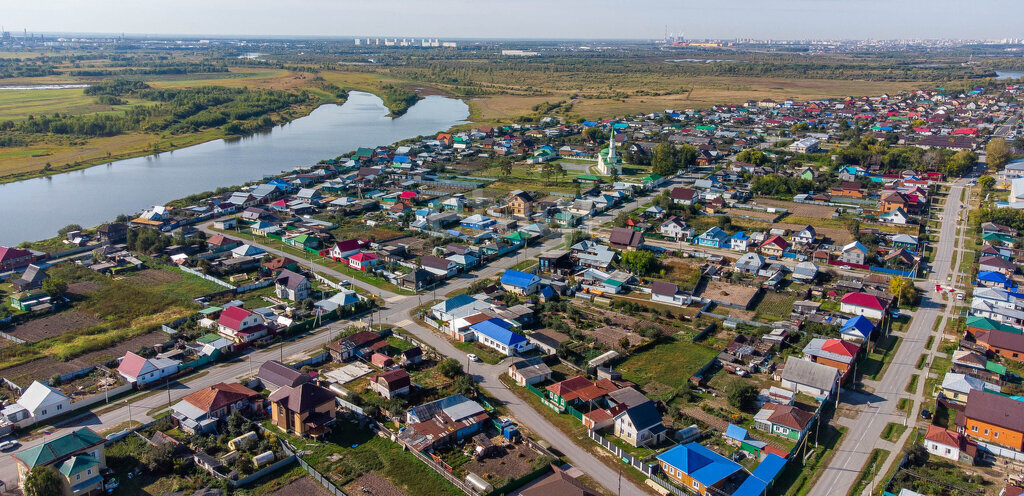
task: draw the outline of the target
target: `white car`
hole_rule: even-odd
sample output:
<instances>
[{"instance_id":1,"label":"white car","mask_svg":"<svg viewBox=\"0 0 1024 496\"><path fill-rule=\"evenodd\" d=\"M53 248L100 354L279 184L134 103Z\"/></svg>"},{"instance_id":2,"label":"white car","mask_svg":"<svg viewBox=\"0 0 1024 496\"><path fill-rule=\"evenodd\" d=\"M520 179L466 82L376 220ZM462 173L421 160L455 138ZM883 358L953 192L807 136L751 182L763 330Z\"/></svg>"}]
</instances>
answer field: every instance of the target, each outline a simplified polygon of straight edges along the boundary
<instances>
[{"instance_id":1,"label":"white car","mask_svg":"<svg viewBox=\"0 0 1024 496\"><path fill-rule=\"evenodd\" d=\"M12 440L7 440L9 441L0 442L0 451L8 451L18 446L19 442Z\"/></svg>"},{"instance_id":2,"label":"white car","mask_svg":"<svg viewBox=\"0 0 1024 496\"><path fill-rule=\"evenodd\" d=\"M468 359L474 362L478 362L481 360L474 354L467 354Z\"/></svg>"}]
</instances>

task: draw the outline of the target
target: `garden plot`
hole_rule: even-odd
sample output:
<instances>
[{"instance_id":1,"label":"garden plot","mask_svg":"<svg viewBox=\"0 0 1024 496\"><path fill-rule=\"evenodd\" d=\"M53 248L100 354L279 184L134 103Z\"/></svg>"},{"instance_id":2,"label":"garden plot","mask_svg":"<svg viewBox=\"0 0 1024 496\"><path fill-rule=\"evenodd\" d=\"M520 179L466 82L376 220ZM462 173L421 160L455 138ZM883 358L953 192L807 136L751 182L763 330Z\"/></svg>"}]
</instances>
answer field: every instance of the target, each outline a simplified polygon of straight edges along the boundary
<instances>
[{"instance_id":1,"label":"garden plot","mask_svg":"<svg viewBox=\"0 0 1024 496\"><path fill-rule=\"evenodd\" d=\"M707 281L703 290L699 296L709 299L717 303L740 308L747 308L760 290L760 288L751 286L733 284L722 281L713 281Z\"/></svg>"},{"instance_id":2,"label":"garden plot","mask_svg":"<svg viewBox=\"0 0 1024 496\"><path fill-rule=\"evenodd\" d=\"M100 324L101 320L97 318L76 310L68 310L45 317L37 318L16 326L7 332L11 335L29 342L33 342L60 335L64 333Z\"/></svg>"},{"instance_id":3,"label":"garden plot","mask_svg":"<svg viewBox=\"0 0 1024 496\"><path fill-rule=\"evenodd\" d=\"M824 205L805 204L780 200L765 198L758 198L750 203L761 206L785 208L792 216L827 219L831 218L833 213L837 207Z\"/></svg>"}]
</instances>

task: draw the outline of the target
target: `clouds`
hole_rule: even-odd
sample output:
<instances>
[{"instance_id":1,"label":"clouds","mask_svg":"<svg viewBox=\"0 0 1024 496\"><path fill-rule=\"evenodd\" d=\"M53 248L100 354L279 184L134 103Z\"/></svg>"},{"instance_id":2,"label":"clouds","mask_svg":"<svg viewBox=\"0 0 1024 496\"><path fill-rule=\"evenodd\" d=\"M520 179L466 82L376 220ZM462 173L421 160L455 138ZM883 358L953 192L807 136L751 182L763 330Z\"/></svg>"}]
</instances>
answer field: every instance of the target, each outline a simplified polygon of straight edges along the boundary
<instances>
[{"instance_id":1,"label":"clouds","mask_svg":"<svg viewBox=\"0 0 1024 496\"><path fill-rule=\"evenodd\" d=\"M307 0L288 2L265 0L180 0L165 3L148 0L51 0L31 2L0 0L5 28L13 31L139 33L212 34L226 35L393 36L456 38L661 38L667 24L670 31L691 38L764 38L787 39L818 38L981 38L1024 37L1016 21L1024 17L1024 3L1017 0L988 0L977 4L953 0L722 0L716 1L664 0L519 0L515 2L473 2L466 0L389 0L385 1Z\"/></svg>"}]
</instances>

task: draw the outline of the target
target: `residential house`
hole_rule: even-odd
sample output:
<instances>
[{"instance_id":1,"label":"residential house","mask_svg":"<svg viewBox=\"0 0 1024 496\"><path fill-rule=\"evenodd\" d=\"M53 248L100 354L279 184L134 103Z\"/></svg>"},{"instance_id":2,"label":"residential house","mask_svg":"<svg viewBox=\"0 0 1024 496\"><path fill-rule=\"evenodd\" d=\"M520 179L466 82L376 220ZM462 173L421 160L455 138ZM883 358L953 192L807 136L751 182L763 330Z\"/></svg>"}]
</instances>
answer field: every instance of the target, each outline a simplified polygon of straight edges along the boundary
<instances>
[{"instance_id":1,"label":"residential house","mask_svg":"<svg viewBox=\"0 0 1024 496\"><path fill-rule=\"evenodd\" d=\"M294 301L301 301L310 297L312 286L307 278L290 270L285 269L279 274L275 280L275 293L278 297Z\"/></svg>"},{"instance_id":2,"label":"residential house","mask_svg":"<svg viewBox=\"0 0 1024 496\"><path fill-rule=\"evenodd\" d=\"M781 386L785 389L796 392L810 395L816 398L828 398L836 391L840 376L840 371L830 366L791 356L787 359L781 375Z\"/></svg>"},{"instance_id":3,"label":"residential house","mask_svg":"<svg viewBox=\"0 0 1024 496\"><path fill-rule=\"evenodd\" d=\"M327 255L335 261L345 261L347 258L360 252L365 245L365 242L355 239L350 239L340 242L336 242L328 251Z\"/></svg>"},{"instance_id":4,"label":"residential house","mask_svg":"<svg viewBox=\"0 0 1024 496\"><path fill-rule=\"evenodd\" d=\"M808 225L802 229L791 237L793 243L798 245L809 246L815 243L817 235L815 228L812 226Z\"/></svg>"},{"instance_id":5,"label":"residential house","mask_svg":"<svg viewBox=\"0 0 1024 496\"><path fill-rule=\"evenodd\" d=\"M819 338L812 338L802 351L803 359L833 367L841 372L841 381L845 381L852 371L852 367L860 352L860 346L851 342L834 338L829 339Z\"/></svg>"},{"instance_id":6,"label":"residential house","mask_svg":"<svg viewBox=\"0 0 1024 496\"><path fill-rule=\"evenodd\" d=\"M34 261L35 257L32 252L27 250L0 246L0 273L1 273L26 267Z\"/></svg>"},{"instance_id":7,"label":"residential house","mask_svg":"<svg viewBox=\"0 0 1024 496\"><path fill-rule=\"evenodd\" d=\"M411 388L411 376L405 369L397 368L373 376L370 381L369 388L387 399L402 395L407 395Z\"/></svg>"},{"instance_id":8,"label":"residential house","mask_svg":"<svg viewBox=\"0 0 1024 496\"><path fill-rule=\"evenodd\" d=\"M270 360L263 363L258 370L257 377L266 389L274 389L284 387L296 387L311 381L310 376L292 368L276 360Z\"/></svg>"},{"instance_id":9,"label":"residential house","mask_svg":"<svg viewBox=\"0 0 1024 496\"><path fill-rule=\"evenodd\" d=\"M883 212L890 212L899 208L905 211L909 210L910 206L910 202L904 194L898 191L892 191L880 198L879 206L879 210Z\"/></svg>"},{"instance_id":10,"label":"residential house","mask_svg":"<svg viewBox=\"0 0 1024 496\"><path fill-rule=\"evenodd\" d=\"M605 245L596 242L592 240L584 240L570 247L570 260L574 261L577 267L586 268L593 268L603 270L608 269L614 261L616 252Z\"/></svg>"},{"instance_id":11,"label":"residential house","mask_svg":"<svg viewBox=\"0 0 1024 496\"><path fill-rule=\"evenodd\" d=\"M868 250L863 244L858 241L853 241L843 246L838 260L841 262L863 265L865 264L868 254Z\"/></svg>"},{"instance_id":12,"label":"residential house","mask_svg":"<svg viewBox=\"0 0 1024 496\"><path fill-rule=\"evenodd\" d=\"M953 461L973 465L978 454L977 449L977 444L958 432L946 429L938 425L929 425L922 443L929 453Z\"/></svg>"},{"instance_id":13,"label":"residential house","mask_svg":"<svg viewBox=\"0 0 1024 496\"><path fill-rule=\"evenodd\" d=\"M976 333L975 338L978 343L985 347L990 354L998 355L1016 361L1024 361L1024 336L1019 332L1008 332L1000 330L991 330Z\"/></svg>"},{"instance_id":14,"label":"residential house","mask_svg":"<svg viewBox=\"0 0 1024 496\"><path fill-rule=\"evenodd\" d=\"M480 431L489 417L481 405L459 394L410 408L406 413L406 429L399 434L405 444L419 451L444 446L472 436Z\"/></svg>"},{"instance_id":15,"label":"residential house","mask_svg":"<svg viewBox=\"0 0 1024 496\"><path fill-rule=\"evenodd\" d=\"M842 339L856 344L861 344L867 341L875 329L875 325L867 318L862 315L858 315L849 319L841 326L840 333Z\"/></svg>"},{"instance_id":16,"label":"residential house","mask_svg":"<svg viewBox=\"0 0 1024 496\"><path fill-rule=\"evenodd\" d=\"M267 335L267 330L260 316L241 307L235 306L229 306L223 310L218 318L218 329L219 333L231 339L237 343L243 343L253 341Z\"/></svg>"},{"instance_id":17,"label":"residential house","mask_svg":"<svg viewBox=\"0 0 1024 496\"><path fill-rule=\"evenodd\" d=\"M191 393L171 407L171 416L183 431L194 433L211 433L216 431L218 420L226 417L235 411L247 411L262 403L262 395L238 383L221 383Z\"/></svg>"},{"instance_id":18,"label":"residential house","mask_svg":"<svg viewBox=\"0 0 1024 496\"><path fill-rule=\"evenodd\" d=\"M996 393L1000 393L1002 389L998 386L987 382L982 379L961 373L947 372L943 378L942 384L936 388L938 393L948 401L960 405L966 405L970 392L974 390L988 391Z\"/></svg>"},{"instance_id":19,"label":"residential house","mask_svg":"<svg viewBox=\"0 0 1024 496\"><path fill-rule=\"evenodd\" d=\"M377 254L370 252L360 252L348 257L347 262L350 268L366 272L373 270L380 260L379 256Z\"/></svg>"},{"instance_id":20,"label":"residential house","mask_svg":"<svg viewBox=\"0 0 1024 496\"><path fill-rule=\"evenodd\" d=\"M417 268L401 277L400 282L401 287L417 291L428 287L434 284L436 281L437 276L433 273L421 268Z\"/></svg>"},{"instance_id":21,"label":"residential house","mask_svg":"<svg viewBox=\"0 0 1024 496\"><path fill-rule=\"evenodd\" d=\"M798 440L814 418L814 413L802 409L796 405L787 405L768 402L764 405L754 418L755 427L760 430L784 437L794 441Z\"/></svg>"},{"instance_id":22,"label":"residential house","mask_svg":"<svg viewBox=\"0 0 1024 496\"><path fill-rule=\"evenodd\" d=\"M656 445L665 440L667 430L662 423L662 418L654 402L632 387L628 387L609 392L606 397L610 407L609 411L613 414L613 434L634 447Z\"/></svg>"},{"instance_id":23,"label":"residential house","mask_svg":"<svg viewBox=\"0 0 1024 496\"><path fill-rule=\"evenodd\" d=\"M65 435L48 440L19 452L13 456L17 469L19 486L24 487L27 476L35 468L41 466L51 466L60 474L62 486L61 494L67 496L91 496L105 493L104 480L101 472L106 468L105 447L107 440L88 428L80 428Z\"/></svg>"},{"instance_id":24,"label":"residential house","mask_svg":"<svg viewBox=\"0 0 1024 496\"><path fill-rule=\"evenodd\" d=\"M883 214L878 217L879 222L900 225L908 225L910 218L906 211L901 208L897 208L889 212Z\"/></svg>"},{"instance_id":25,"label":"residential house","mask_svg":"<svg viewBox=\"0 0 1024 496\"><path fill-rule=\"evenodd\" d=\"M670 198L677 204L684 205L690 205L694 204L698 197L697 191L691 188L676 187L671 190L669 194Z\"/></svg>"},{"instance_id":26,"label":"residential house","mask_svg":"<svg viewBox=\"0 0 1024 496\"><path fill-rule=\"evenodd\" d=\"M614 227L609 236L609 244L615 249L633 251L642 246L645 240L643 234L627 227Z\"/></svg>"},{"instance_id":27,"label":"residential house","mask_svg":"<svg viewBox=\"0 0 1024 496\"><path fill-rule=\"evenodd\" d=\"M328 344L329 351L335 360L346 361L356 358L368 358L372 353L374 347L380 343L386 343L385 338L378 333L367 331L360 331Z\"/></svg>"},{"instance_id":28,"label":"residential house","mask_svg":"<svg viewBox=\"0 0 1024 496\"><path fill-rule=\"evenodd\" d=\"M750 237L742 231L738 231L729 238L729 247L731 250L743 252L747 251L750 243Z\"/></svg>"},{"instance_id":29,"label":"residential house","mask_svg":"<svg viewBox=\"0 0 1024 496\"><path fill-rule=\"evenodd\" d=\"M469 326L476 341L507 356L511 356L531 349L533 345L524 336L510 330L513 326L503 319L493 318Z\"/></svg>"},{"instance_id":30,"label":"residential house","mask_svg":"<svg viewBox=\"0 0 1024 496\"><path fill-rule=\"evenodd\" d=\"M480 214L475 214L461 220L461 225L464 227L470 229L485 230L496 224L495 220Z\"/></svg>"},{"instance_id":31,"label":"residential house","mask_svg":"<svg viewBox=\"0 0 1024 496\"><path fill-rule=\"evenodd\" d=\"M552 464L553 473L537 482L530 485L519 492L519 496L548 496L552 495L565 496L600 496L599 492L590 488L581 482L576 478L569 475L562 469Z\"/></svg>"},{"instance_id":32,"label":"residential house","mask_svg":"<svg viewBox=\"0 0 1024 496\"><path fill-rule=\"evenodd\" d=\"M546 381L551 379L552 371L544 362L543 357L538 356L525 359L521 359L514 362L508 368L508 376L514 380L519 386L524 387L528 384L532 385Z\"/></svg>"},{"instance_id":33,"label":"residential house","mask_svg":"<svg viewBox=\"0 0 1024 496\"><path fill-rule=\"evenodd\" d=\"M501 286L507 291L524 296L533 294L539 289L540 281L540 277L534 274L508 269L502 275L500 282Z\"/></svg>"},{"instance_id":34,"label":"residential house","mask_svg":"<svg viewBox=\"0 0 1024 496\"><path fill-rule=\"evenodd\" d=\"M44 280L48 278L45 269L31 263L24 272L17 278L12 280L11 283L16 291L26 291L35 289L41 287Z\"/></svg>"},{"instance_id":35,"label":"residential house","mask_svg":"<svg viewBox=\"0 0 1024 496\"><path fill-rule=\"evenodd\" d=\"M682 240L691 238L694 230L686 224L681 218L673 216L664 222L659 226L659 233L663 236L676 240Z\"/></svg>"},{"instance_id":36,"label":"residential house","mask_svg":"<svg viewBox=\"0 0 1024 496\"><path fill-rule=\"evenodd\" d=\"M657 456L661 471L671 480L701 495L714 494L721 494L725 485L734 475L742 470L742 466L735 462L695 442L687 444L678 445Z\"/></svg>"},{"instance_id":37,"label":"residential house","mask_svg":"<svg viewBox=\"0 0 1024 496\"><path fill-rule=\"evenodd\" d=\"M789 247L789 243L780 236L776 235L771 237L763 243L761 245L759 249L762 254L767 257L777 259L782 258L784 254Z\"/></svg>"},{"instance_id":38,"label":"residential house","mask_svg":"<svg viewBox=\"0 0 1024 496\"><path fill-rule=\"evenodd\" d=\"M285 432L290 432L303 436L312 436L317 437L326 433L330 424L334 422L336 411L336 396L330 391L320 386L310 383L306 383L296 386L284 386L271 393L267 400L271 403L272 423Z\"/></svg>"},{"instance_id":39,"label":"residential house","mask_svg":"<svg viewBox=\"0 0 1024 496\"><path fill-rule=\"evenodd\" d=\"M527 218L531 215L533 210L534 200L531 195L523 191L519 191L511 194L509 205L512 215L518 217Z\"/></svg>"},{"instance_id":40,"label":"residential house","mask_svg":"<svg viewBox=\"0 0 1024 496\"><path fill-rule=\"evenodd\" d=\"M746 274L756 275L765 264L765 258L758 254L753 252L748 252L741 256L735 263L735 269Z\"/></svg>"},{"instance_id":41,"label":"residential house","mask_svg":"<svg viewBox=\"0 0 1024 496\"><path fill-rule=\"evenodd\" d=\"M792 277L794 281L808 283L813 282L817 276L819 271L817 266L813 262L807 261L800 262L793 268Z\"/></svg>"},{"instance_id":42,"label":"residential house","mask_svg":"<svg viewBox=\"0 0 1024 496\"><path fill-rule=\"evenodd\" d=\"M967 404L964 410L956 415L955 422L957 432L984 443L1017 451L1024 451L1024 402L1005 396L981 390L973 390L968 394Z\"/></svg>"},{"instance_id":43,"label":"residential house","mask_svg":"<svg viewBox=\"0 0 1024 496\"><path fill-rule=\"evenodd\" d=\"M653 281L651 291L651 300L656 302L665 303L678 306L684 306L689 304L691 298L689 294L679 291L677 284L661 281Z\"/></svg>"},{"instance_id":44,"label":"residential house","mask_svg":"<svg viewBox=\"0 0 1024 496\"><path fill-rule=\"evenodd\" d=\"M44 420L70 411L71 399L58 390L34 380L21 394L16 403L3 409L3 416L12 422L17 422L31 418L33 424Z\"/></svg>"},{"instance_id":45,"label":"residential house","mask_svg":"<svg viewBox=\"0 0 1024 496\"><path fill-rule=\"evenodd\" d=\"M888 302L884 302L877 297L863 292L849 292L842 296L840 310L841 312L853 315L860 315L874 319L882 319L885 312L888 307Z\"/></svg>"},{"instance_id":46,"label":"residential house","mask_svg":"<svg viewBox=\"0 0 1024 496\"><path fill-rule=\"evenodd\" d=\"M998 272L1011 277L1016 271L1016 264L1001 257L992 255L991 256L982 256L979 261L979 271L987 271Z\"/></svg>"},{"instance_id":47,"label":"residential house","mask_svg":"<svg viewBox=\"0 0 1024 496\"><path fill-rule=\"evenodd\" d=\"M720 248L725 247L728 242L729 236L724 230L717 226L714 226L709 229L697 237L697 245L714 248Z\"/></svg>"},{"instance_id":48,"label":"residential house","mask_svg":"<svg viewBox=\"0 0 1024 496\"><path fill-rule=\"evenodd\" d=\"M421 257L420 264L423 269L433 274L440 279L444 279L455 276L458 273L459 267L457 263L451 260L431 255L425 255Z\"/></svg>"},{"instance_id":49,"label":"residential house","mask_svg":"<svg viewBox=\"0 0 1024 496\"><path fill-rule=\"evenodd\" d=\"M118 373L128 381L139 387L159 380L172 375L178 372L180 364L178 360L167 358L154 358L146 359L132 352L126 352L118 367Z\"/></svg>"}]
</instances>

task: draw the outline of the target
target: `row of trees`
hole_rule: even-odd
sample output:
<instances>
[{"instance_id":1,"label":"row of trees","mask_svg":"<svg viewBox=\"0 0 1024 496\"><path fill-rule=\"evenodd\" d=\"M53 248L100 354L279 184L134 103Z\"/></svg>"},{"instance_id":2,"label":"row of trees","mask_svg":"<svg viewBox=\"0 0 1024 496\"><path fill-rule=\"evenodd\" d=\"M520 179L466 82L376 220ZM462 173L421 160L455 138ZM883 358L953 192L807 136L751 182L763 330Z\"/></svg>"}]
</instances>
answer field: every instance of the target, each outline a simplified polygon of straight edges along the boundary
<instances>
[{"instance_id":1,"label":"row of trees","mask_svg":"<svg viewBox=\"0 0 1024 496\"><path fill-rule=\"evenodd\" d=\"M655 146L651 155L650 164L654 173L659 175L666 176L673 174L679 170L695 165L697 160L697 149L690 145L684 145L677 147L668 142L662 142Z\"/></svg>"}]
</instances>

